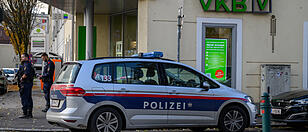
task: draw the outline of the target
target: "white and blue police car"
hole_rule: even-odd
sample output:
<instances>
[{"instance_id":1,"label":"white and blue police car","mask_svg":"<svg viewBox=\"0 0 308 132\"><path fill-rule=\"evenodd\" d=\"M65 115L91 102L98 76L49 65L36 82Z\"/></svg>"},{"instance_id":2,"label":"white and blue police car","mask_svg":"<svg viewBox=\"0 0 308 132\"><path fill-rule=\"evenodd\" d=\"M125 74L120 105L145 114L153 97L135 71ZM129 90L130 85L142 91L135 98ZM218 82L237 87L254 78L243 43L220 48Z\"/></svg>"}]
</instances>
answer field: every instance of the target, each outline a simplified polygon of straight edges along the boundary
<instances>
[{"instance_id":1,"label":"white and blue police car","mask_svg":"<svg viewBox=\"0 0 308 132\"><path fill-rule=\"evenodd\" d=\"M162 52L153 52L133 57L119 58L104 58L65 63L59 75L51 88L50 94L51 106L47 113L46 117L49 123L66 127L72 130L76 130L81 129L96 132L117 132L126 129L167 128L189 128L193 131L201 131L208 127L218 127L223 131L242 131L247 127L255 123L255 119L256 109L251 97L234 89L227 87L208 77L203 73L187 65L162 58Z\"/></svg>"}]
</instances>

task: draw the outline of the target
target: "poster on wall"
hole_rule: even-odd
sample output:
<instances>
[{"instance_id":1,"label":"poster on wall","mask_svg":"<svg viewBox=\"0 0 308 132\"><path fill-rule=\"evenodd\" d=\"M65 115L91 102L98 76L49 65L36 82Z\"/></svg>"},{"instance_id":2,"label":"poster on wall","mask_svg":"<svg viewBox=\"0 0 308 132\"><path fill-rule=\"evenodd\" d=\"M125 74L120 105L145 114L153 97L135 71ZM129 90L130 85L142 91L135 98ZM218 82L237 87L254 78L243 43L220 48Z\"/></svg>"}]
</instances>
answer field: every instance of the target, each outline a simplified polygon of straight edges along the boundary
<instances>
[{"instance_id":1,"label":"poster on wall","mask_svg":"<svg viewBox=\"0 0 308 132\"><path fill-rule=\"evenodd\" d=\"M205 74L210 77L216 80L222 81L226 80L227 75L227 39L220 39L206 38L205 41L205 52L204 56L205 68Z\"/></svg>"}]
</instances>

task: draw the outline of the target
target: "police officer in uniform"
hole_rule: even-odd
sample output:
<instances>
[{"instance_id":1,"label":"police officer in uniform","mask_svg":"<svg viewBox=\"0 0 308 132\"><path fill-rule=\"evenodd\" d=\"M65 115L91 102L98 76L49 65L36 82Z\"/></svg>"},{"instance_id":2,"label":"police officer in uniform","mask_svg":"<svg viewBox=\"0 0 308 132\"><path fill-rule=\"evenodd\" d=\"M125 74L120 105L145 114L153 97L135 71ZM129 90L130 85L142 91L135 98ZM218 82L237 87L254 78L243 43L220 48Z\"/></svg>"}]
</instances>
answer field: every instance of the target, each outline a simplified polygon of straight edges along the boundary
<instances>
[{"instance_id":1,"label":"police officer in uniform","mask_svg":"<svg viewBox=\"0 0 308 132\"><path fill-rule=\"evenodd\" d=\"M47 54L45 53L43 53L41 57L45 63L45 65L43 70L43 74L44 75L40 76L40 80L41 78L44 84L43 86L43 90L45 95L46 105L45 109L42 110L42 112L47 112L50 106L50 89L53 82L54 71L55 69L55 64L49 59Z\"/></svg>"},{"instance_id":2,"label":"police officer in uniform","mask_svg":"<svg viewBox=\"0 0 308 132\"><path fill-rule=\"evenodd\" d=\"M25 119L31 118L33 117L32 113L33 107L32 93L33 79L35 73L34 69L29 61L29 55L26 53L25 53L21 55L21 65L17 74L18 78L18 83L21 100L22 105L23 115L19 116L19 118L27 118Z\"/></svg>"}]
</instances>

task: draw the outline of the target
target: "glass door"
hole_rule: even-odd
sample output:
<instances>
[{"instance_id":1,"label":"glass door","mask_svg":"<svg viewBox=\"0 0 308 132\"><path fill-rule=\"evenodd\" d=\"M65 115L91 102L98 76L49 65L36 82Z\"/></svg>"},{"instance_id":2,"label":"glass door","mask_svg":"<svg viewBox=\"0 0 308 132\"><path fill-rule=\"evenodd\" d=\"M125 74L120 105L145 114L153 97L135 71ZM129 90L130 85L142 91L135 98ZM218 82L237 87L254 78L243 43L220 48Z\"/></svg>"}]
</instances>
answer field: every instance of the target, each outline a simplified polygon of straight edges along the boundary
<instances>
[{"instance_id":1,"label":"glass door","mask_svg":"<svg viewBox=\"0 0 308 132\"><path fill-rule=\"evenodd\" d=\"M137 53L137 14L134 10L134 12L120 14L111 16L111 30L110 37L111 56L121 57L124 56L130 56Z\"/></svg>"}]
</instances>

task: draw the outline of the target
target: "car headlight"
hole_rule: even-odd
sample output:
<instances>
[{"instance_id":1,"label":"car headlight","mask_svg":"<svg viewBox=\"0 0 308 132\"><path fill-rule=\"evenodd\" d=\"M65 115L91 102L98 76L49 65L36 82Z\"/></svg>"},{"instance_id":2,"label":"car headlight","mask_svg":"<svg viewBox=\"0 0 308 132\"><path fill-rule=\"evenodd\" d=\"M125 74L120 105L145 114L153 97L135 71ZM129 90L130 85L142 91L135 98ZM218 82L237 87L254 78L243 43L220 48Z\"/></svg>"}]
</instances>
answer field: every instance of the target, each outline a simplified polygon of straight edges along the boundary
<instances>
[{"instance_id":1,"label":"car headlight","mask_svg":"<svg viewBox=\"0 0 308 132\"><path fill-rule=\"evenodd\" d=\"M249 100L248 101L248 102L253 103L254 103L253 98L250 96L245 96L245 99Z\"/></svg>"}]
</instances>

